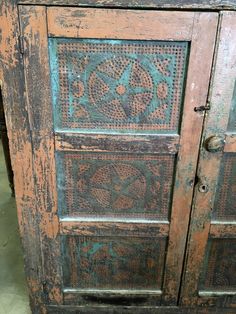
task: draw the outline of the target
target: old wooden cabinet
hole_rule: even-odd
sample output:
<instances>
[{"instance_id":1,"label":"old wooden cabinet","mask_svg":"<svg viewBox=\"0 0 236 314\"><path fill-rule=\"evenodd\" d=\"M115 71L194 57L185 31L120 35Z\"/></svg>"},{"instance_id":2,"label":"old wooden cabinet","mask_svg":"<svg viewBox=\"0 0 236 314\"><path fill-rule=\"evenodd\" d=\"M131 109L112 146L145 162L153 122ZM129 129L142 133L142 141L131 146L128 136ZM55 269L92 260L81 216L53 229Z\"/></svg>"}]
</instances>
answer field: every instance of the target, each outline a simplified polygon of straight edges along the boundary
<instances>
[{"instance_id":1,"label":"old wooden cabinet","mask_svg":"<svg viewBox=\"0 0 236 314\"><path fill-rule=\"evenodd\" d=\"M235 229L236 143L235 137L236 17L234 1L183 1L177 3L172 1L122 1L28 0L12 1L2 0L0 10L0 76L5 107L14 173L19 222L25 254L25 264L33 313L218 313L234 313L236 305L236 233Z\"/></svg>"}]
</instances>

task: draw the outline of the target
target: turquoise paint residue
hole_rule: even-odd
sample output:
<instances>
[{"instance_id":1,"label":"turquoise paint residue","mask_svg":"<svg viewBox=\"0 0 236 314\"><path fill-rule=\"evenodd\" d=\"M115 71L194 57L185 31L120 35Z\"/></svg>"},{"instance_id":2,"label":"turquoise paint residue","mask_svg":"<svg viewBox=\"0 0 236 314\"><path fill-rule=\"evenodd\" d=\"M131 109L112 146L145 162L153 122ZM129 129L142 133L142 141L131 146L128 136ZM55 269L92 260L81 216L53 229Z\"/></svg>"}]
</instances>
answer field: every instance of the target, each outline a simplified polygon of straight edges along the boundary
<instances>
[{"instance_id":1,"label":"turquoise paint residue","mask_svg":"<svg viewBox=\"0 0 236 314\"><path fill-rule=\"evenodd\" d=\"M97 242L92 244L92 248L88 251L88 254L92 255L94 254L101 249L104 245L103 243L99 243Z\"/></svg>"},{"instance_id":2,"label":"turquoise paint residue","mask_svg":"<svg viewBox=\"0 0 236 314\"><path fill-rule=\"evenodd\" d=\"M72 39L49 38L49 44L54 120L56 130L78 130L100 132L108 130L112 132L150 132L176 132L179 128L188 50L188 44L184 42L138 41Z\"/></svg>"},{"instance_id":3,"label":"turquoise paint residue","mask_svg":"<svg viewBox=\"0 0 236 314\"><path fill-rule=\"evenodd\" d=\"M228 130L228 131L233 132L235 132L236 130L236 79L234 83L234 87L233 96L231 102L231 108L229 117ZM219 118L221 118L221 120L223 115L222 112L224 113L223 105L220 109L221 113L219 114ZM221 132L222 132L222 130L220 130ZM223 133L224 131L223 129Z\"/></svg>"},{"instance_id":4,"label":"turquoise paint residue","mask_svg":"<svg viewBox=\"0 0 236 314\"><path fill-rule=\"evenodd\" d=\"M57 184L59 201L58 204L60 217L69 215L78 216L87 216L114 215L118 216L127 215L131 216L135 215L144 216L157 216L167 220L170 206L173 175L175 160L174 155L160 155L150 159L146 156L147 161L139 155L133 156L130 161L129 156L120 154L119 159L113 157L113 153L83 153L57 152L56 156L57 168Z\"/></svg>"}]
</instances>

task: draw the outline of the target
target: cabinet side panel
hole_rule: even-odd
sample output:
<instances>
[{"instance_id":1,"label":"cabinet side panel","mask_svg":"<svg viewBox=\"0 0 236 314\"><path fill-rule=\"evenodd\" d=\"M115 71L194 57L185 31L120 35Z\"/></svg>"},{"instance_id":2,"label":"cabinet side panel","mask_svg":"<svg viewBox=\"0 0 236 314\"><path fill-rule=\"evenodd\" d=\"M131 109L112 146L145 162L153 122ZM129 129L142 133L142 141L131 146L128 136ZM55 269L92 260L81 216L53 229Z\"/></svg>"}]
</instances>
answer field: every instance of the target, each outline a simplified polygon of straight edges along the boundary
<instances>
[{"instance_id":1,"label":"cabinet side panel","mask_svg":"<svg viewBox=\"0 0 236 314\"><path fill-rule=\"evenodd\" d=\"M2 90L4 106L10 146L11 159L14 173L14 179L17 208L20 231L22 241L25 253L25 269L29 290L32 310L36 313L44 313L44 309L40 306L42 294L40 280L41 282L41 270L40 245L37 220L37 213L35 209L34 179L33 172L32 147L28 117L28 111L24 96L24 88L25 90L22 60L19 50L19 44L18 39L20 34L18 22L18 15L16 1L9 1L2 0L0 7L0 79L2 83Z\"/></svg>"}]
</instances>

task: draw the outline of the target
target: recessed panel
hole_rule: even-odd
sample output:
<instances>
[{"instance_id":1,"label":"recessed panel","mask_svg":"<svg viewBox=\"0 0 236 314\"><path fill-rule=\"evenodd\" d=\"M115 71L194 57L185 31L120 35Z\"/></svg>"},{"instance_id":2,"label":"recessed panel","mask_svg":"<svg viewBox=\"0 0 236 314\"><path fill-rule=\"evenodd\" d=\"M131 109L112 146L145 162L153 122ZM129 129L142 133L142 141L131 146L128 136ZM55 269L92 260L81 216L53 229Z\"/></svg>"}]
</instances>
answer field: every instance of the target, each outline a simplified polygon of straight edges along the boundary
<instances>
[{"instance_id":1,"label":"recessed panel","mask_svg":"<svg viewBox=\"0 0 236 314\"><path fill-rule=\"evenodd\" d=\"M215 202L214 204L212 216L214 220L236 220L236 154L232 153L225 153L222 159L220 171L219 176Z\"/></svg>"},{"instance_id":2,"label":"recessed panel","mask_svg":"<svg viewBox=\"0 0 236 314\"><path fill-rule=\"evenodd\" d=\"M221 291L234 290L234 288L236 292L236 239L210 239L207 249L206 259L204 264L202 276L201 281L201 289L208 290L217 290Z\"/></svg>"},{"instance_id":3,"label":"recessed panel","mask_svg":"<svg viewBox=\"0 0 236 314\"><path fill-rule=\"evenodd\" d=\"M111 216L116 217L121 216L137 218L151 218L168 219L168 215L171 201L172 184L175 159L175 155L159 155L96 153L67 153L59 152L57 156L58 188L59 204L59 211L61 215L78 216Z\"/></svg>"},{"instance_id":4,"label":"recessed panel","mask_svg":"<svg viewBox=\"0 0 236 314\"><path fill-rule=\"evenodd\" d=\"M166 240L161 238L150 238L114 237L110 238L100 237L81 237L63 236L62 241L63 265L64 287L87 289L97 288L98 289L157 289L161 287L164 264Z\"/></svg>"},{"instance_id":5,"label":"recessed panel","mask_svg":"<svg viewBox=\"0 0 236 314\"><path fill-rule=\"evenodd\" d=\"M53 96L55 129L60 130L80 129L107 130L113 130L135 132L145 131L164 132L177 132L180 122L180 115L183 97L184 82L187 59L188 44L184 42L138 41L102 40L76 39L54 39L49 40L50 48L51 70Z\"/></svg>"}]
</instances>

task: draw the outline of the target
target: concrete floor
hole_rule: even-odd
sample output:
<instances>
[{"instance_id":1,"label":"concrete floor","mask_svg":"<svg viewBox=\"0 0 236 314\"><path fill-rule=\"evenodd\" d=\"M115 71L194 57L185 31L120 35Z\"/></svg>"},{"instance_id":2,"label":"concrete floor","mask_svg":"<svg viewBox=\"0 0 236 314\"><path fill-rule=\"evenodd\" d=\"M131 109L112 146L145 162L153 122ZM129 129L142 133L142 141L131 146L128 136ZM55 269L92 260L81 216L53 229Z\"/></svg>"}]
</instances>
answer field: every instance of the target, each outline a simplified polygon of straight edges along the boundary
<instances>
[{"instance_id":1,"label":"concrete floor","mask_svg":"<svg viewBox=\"0 0 236 314\"><path fill-rule=\"evenodd\" d=\"M11 191L9 187L5 165L2 144L0 140L0 314L31 314L28 303L29 303L24 275L23 264L22 249L19 237L17 220L15 200L11 195Z\"/></svg>"}]
</instances>

